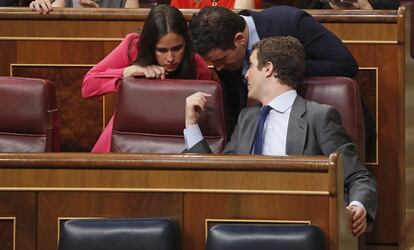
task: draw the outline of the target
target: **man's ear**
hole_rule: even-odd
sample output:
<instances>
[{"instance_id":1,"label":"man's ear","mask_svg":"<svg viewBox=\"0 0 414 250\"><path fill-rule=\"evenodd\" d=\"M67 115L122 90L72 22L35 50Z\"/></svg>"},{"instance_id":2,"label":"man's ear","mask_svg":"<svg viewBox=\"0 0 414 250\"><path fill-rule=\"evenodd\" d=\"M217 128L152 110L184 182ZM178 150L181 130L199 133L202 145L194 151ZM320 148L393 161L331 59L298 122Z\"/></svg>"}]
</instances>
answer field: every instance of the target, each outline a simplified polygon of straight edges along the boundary
<instances>
[{"instance_id":1,"label":"man's ear","mask_svg":"<svg viewBox=\"0 0 414 250\"><path fill-rule=\"evenodd\" d=\"M272 62L268 61L263 68L263 69L265 72L266 77L274 76L276 75L275 68Z\"/></svg>"},{"instance_id":2,"label":"man's ear","mask_svg":"<svg viewBox=\"0 0 414 250\"><path fill-rule=\"evenodd\" d=\"M234 41L235 45L238 44L244 46L247 44L247 39L244 33L243 32L239 32L237 33L236 33L234 37Z\"/></svg>"}]
</instances>

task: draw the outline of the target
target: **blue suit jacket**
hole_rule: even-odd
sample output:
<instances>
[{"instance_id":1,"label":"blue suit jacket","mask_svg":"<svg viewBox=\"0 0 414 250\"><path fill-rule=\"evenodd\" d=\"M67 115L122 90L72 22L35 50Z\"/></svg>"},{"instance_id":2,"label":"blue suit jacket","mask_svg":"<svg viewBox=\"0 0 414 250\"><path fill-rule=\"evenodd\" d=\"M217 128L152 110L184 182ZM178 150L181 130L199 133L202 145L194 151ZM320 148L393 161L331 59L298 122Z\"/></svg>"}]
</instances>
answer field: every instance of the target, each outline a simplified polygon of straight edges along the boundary
<instances>
[{"instance_id":1,"label":"blue suit jacket","mask_svg":"<svg viewBox=\"0 0 414 250\"><path fill-rule=\"evenodd\" d=\"M306 76L341 76L354 77L358 70L358 65L350 52L340 39L330 32L311 16L302 10L294 7L286 6L276 6L264 10L260 12L256 12L248 10L241 11L239 15L252 16L260 39L275 36L292 36L298 39L304 47L306 55ZM218 74L224 86L225 98L230 118L230 133L237 120L239 112L247 105L247 88L240 69L236 71L221 70Z\"/></svg>"}]
</instances>

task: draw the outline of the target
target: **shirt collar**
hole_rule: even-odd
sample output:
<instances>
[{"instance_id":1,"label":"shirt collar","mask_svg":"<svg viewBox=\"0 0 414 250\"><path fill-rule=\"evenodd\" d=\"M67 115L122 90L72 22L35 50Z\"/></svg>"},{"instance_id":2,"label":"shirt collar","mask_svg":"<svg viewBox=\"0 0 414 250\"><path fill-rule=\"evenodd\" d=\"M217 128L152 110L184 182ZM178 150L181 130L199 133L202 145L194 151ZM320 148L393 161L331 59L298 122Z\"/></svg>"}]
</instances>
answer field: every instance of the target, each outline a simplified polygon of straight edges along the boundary
<instances>
[{"instance_id":1,"label":"shirt collar","mask_svg":"<svg viewBox=\"0 0 414 250\"><path fill-rule=\"evenodd\" d=\"M249 38L247 49L249 53L249 55L246 54L246 56L249 56L251 52L254 44L260 41L256 28L256 26L252 17L253 16L245 16L241 15L242 19L243 17L245 21L248 28Z\"/></svg>"},{"instance_id":2,"label":"shirt collar","mask_svg":"<svg viewBox=\"0 0 414 250\"><path fill-rule=\"evenodd\" d=\"M290 90L276 97L272 100L270 102L268 105L272 107L272 108L280 113L284 113L289 110L292 106L297 96L297 94L296 90Z\"/></svg>"},{"instance_id":3,"label":"shirt collar","mask_svg":"<svg viewBox=\"0 0 414 250\"><path fill-rule=\"evenodd\" d=\"M248 32L249 36L248 45L247 47L243 65L243 76L244 76L248 69L249 65L249 58L252 51L252 48L254 44L260 41L253 18L250 16L245 16L241 15L242 19L243 17L245 21L248 28Z\"/></svg>"}]
</instances>

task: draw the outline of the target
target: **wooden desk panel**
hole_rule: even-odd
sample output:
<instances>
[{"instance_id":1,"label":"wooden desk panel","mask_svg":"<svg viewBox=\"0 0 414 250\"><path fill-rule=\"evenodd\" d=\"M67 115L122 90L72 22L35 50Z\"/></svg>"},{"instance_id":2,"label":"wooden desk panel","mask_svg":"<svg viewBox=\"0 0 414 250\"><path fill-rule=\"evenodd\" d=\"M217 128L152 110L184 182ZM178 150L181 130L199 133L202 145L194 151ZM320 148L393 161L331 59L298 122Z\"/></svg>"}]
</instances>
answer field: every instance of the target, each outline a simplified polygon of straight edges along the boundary
<instances>
[{"instance_id":1,"label":"wooden desk panel","mask_svg":"<svg viewBox=\"0 0 414 250\"><path fill-rule=\"evenodd\" d=\"M185 242L184 249L187 250L198 249L202 250L205 243L205 238L208 228L215 224L238 223L242 223L301 224L314 224L321 228L324 233L328 232L332 229L328 219L331 216L330 211L329 197L321 195L311 196L304 195L299 197L294 195L265 195L215 194L186 194L184 201L184 217L193 219L184 221L184 235L195 235ZM328 244L327 244L327 249L336 249ZM204 224L206 227L199 227ZM330 235L325 235L326 239Z\"/></svg>"},{"instance_id":2,"label":"wooden desk panel","mask_svg":"<svg viewBox=\"0 0 414 250\"><path fill-rule=\"evenodd\" d=\"M36 216L37 218L36 196L36 192L0 192L0 249L9 250L36 250Z\"/></svg>"},{"instance_id":3,"label":"wooden desk panel","mask_svg":"<svg viewBox=\"0 0 414 250\"><path fill-rule=\"evenodd\" d=\"M60 224L69 219L104 218L108 217L113 218L145 218L164 217L173 218L177 223L181 230L183 221L182 215L183 205L182 194L174 193L141 193L99 192L38 192L38 199L37 250L48 250L57 249L58 236L60 228Z\"/></svg>"},{"instance_id":4,"label":"wooden desk panel","mask_svg":"<svg viewBox=\"0 0 414 250\"><path fill-rule=\"evenodd\" d=\"M170 155L152 154L136 155L128 154L48 153L43 154L0 154L0 185L0 197L12 198L8 206L0 205L0 215L11 217L15 216L17 221L22 221L31 227L27 233L32 236L31 243L37 242L37 250L56 250L59 226L62 221L72 218L109 217L171 217L176 219L181 229L183 245L185 250L203 250L207 223L221 223L216 219L223 220L235 219L251 223L285 223L289 222L314 224L321 228L327 239L326 245L331 249L356 250L357 242L350 230L350 221L343 202L343 167L342 158L335 155L328 157L280 157L258 156L188 155ZM18 191L25 191L32 196L31 202L24 200ZM21 209L29 209L29 215L15 213ZM18 228L17 235L24 235L21 228ZM19 207L22 202L26 202L26 207ZM10 237L4 239L10 241Z\"/></svg>"}]
</instances>

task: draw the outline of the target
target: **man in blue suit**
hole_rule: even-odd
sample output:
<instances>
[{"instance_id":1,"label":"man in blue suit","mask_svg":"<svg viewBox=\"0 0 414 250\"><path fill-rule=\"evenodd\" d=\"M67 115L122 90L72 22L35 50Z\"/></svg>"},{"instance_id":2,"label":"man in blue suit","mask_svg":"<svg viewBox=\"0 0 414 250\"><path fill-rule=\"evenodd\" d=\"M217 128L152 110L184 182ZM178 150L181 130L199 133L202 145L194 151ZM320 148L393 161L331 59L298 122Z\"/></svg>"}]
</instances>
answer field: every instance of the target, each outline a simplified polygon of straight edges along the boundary
<instances>
[{"instance_id":1,"label":"man in blue suit","mask_svg":"<svg viewBox=\"0 0 414 250\"><path fill-rule=\"evenodd\" d=\"M306 67L305 76L341 76L354 77L358 70L358 65L350 52L339 38L325 28L311 16L302 10L287 6L277 6L258 12L244 10L237 14L228 9L219 7L205 7L197 15L193 16L190 22L190 33L195 51L205 59L213 64L224 86L226 105L228 109L230 120L230 132L232 131L237 119L240 110L247 106L247 85L243 79L249 65L248 61L253 44L266 37L279 36L291 36L297 38L304 47L306 56Z\"/></svg>"},{"instance_id":2,"label":"man in blue suit","mask_svg":"<svg viewBox=\"0 0 414 250\"><path fill-rule=\"evenodd\" d=\"M366 231L367 222L373 222L375 218L377 203L376 182L374 178L359 160L352 143L341 123L340 115L333 107L306 100L299 96L295 90L295 86L302 80L304 72L304 62L305 56L302 45L294 37L274 37L266 38L254 45L250 60L251 65L246 73L246 78L248 82L248 97L262 103L262 107L256 106L245 108L241 112L235 129L230 140L226 145L223 153L238 154L291 155L328 155L336 151L342 152L344 161L344 189L346 193L347 209L351 212L352 230L357 237ZM184 152L211 153L208 143L203 137L197 122L201 113L205 108L205 104L209 94L198 92L186 98L186 113L185 120L186 128L184 132L186 147Z\"/></svg>"}]
</instances>

